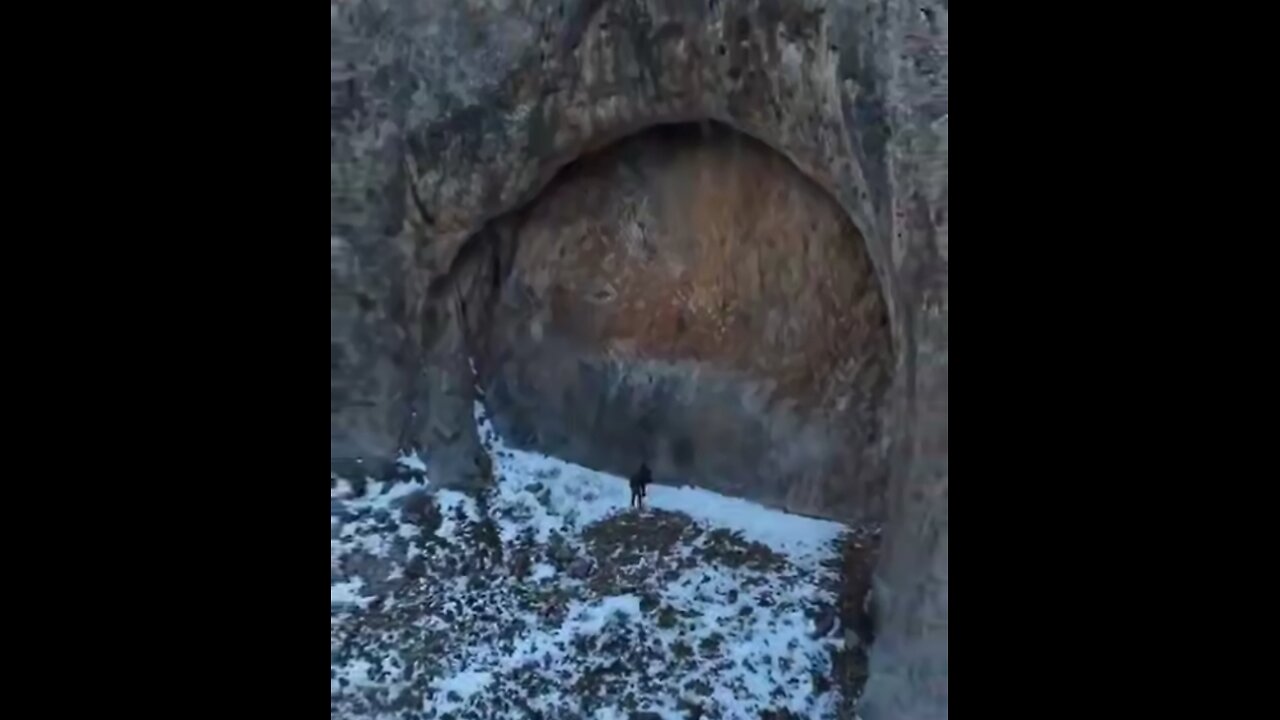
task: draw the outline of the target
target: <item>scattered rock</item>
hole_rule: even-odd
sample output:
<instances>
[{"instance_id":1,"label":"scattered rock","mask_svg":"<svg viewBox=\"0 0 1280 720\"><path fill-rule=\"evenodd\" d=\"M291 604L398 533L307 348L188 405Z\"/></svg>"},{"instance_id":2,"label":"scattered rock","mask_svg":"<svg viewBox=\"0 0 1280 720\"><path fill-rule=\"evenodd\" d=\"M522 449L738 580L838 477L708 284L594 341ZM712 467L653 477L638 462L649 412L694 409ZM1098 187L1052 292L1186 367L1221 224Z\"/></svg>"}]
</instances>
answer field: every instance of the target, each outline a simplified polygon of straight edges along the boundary
<instances>
[{"instance_id":1,"label":"scattered rock","mask_svg":"<svg viewBox=\"0 0 1280 720\"><path fill-rule=\"evenodd\" d=\"M563 570L574 560L575 556L573 551L564 540L562 536L557 533L553 533L549 541L549 557L554 565L559 569Z\"/></svg>"},{"instance_id":2,"label":"scattered rock","mask_svg":"<svg viewBox=\"0 0 1280 720\"><path fill-rule=\"evenodd\" d=\"M828 692L831 688L832 684L830 676L824 673L812 669L810 672L812 686L816 695L820 695Z\"/></svg>"},{"instance_id":3,"label":"scattered rock","mask_svg":"<svg viewBox=\"0 0 1280 720\"><path fill-rule=\"evenodd\" d=\"M401 515L404 521L415 524L432 531L438 528L442 521L439 509L431 495L425 489L416 491L404 497L401 507Z\"/></svg>"},{"instance_id":4,"label":"scattered rock","mask_svg":"<svg viewBox=\"0 0 1280 720\"><path fill-rule=\"evenodd\" d=\"M684 660L693 656L694 652L692 647L687 643L681 640L677 640L672 644L670 649L673 656L679 660Z\"/></svg>"},{"instance_id":5,"label":"scattered rock","mask_svg":"<svg viewBox=\"0 0 1280 720\"><path fill-rule=\"evenodd\" d=\"M632 711L629 716L629 720L663 720L663 717L659 713L650 711Z\"/></svg>"},{"instance_id":6,"label":"scattered rock","mask_svg":"<svg viewBox=\"0 0 1280 720\"><path fill-rule=\"evenodd\" d=\"M544 489L544 485L539 482L533 482L525 485L524 490L529 493L537 495L539 493Z\"/></svg>"},{"instance_id":7,"label":"scattered rock","mask_svg":"<svg viewBox=\"0 0 1280 720\"><path fill-rule=\"evenodd\" d=\"M527 576L531 570L532 560L528 552L524 550L517 550L512 554L510 568L511 574L517 578L523 578Z\"/></svg>"},{"instance_id":8,"label":"scattered rock","mask_svg":"<svg viewBox=\"0 0 1280 720\"><path fill-rule=\"evenodd\" d=\"M696 697L708 697L712 695L713 690L709 684L699 678L685 683L685 690Z\"/></svg>"},{"instance_id":9,"label":"scattered rock","mask_svg":"<svg viewBox=\"0 0 1280 720\"><path fill-rule=\"evenodd\" d=\"M499 516L506 520L518 523L524 523L533 517L534 512L532 507L523 503L518 503L512 506L506 507L497 512Z\"/></svg>"},{"instance_id":10,"label":"scattered rock","mask_svg":"<svg viewBox=\"0 0 1280 720\"><path fill-rule=\"evenodd\" d=\"M830 633L834 626L836 617L834 609L829 607L823 607L814 619L814 630L812 635L815 639L823 637Z\"/></svg>"},{"instance_id":11,"label":"scattered rock","mask_svg":"<svg viewBox=\"0 0 1280 720\"><path fill-rule=\"evenodd\" d=\"M678 615L675 609L669 605L663 605L659 612L657 624L661 628L666 629L670 629L674 627L678 624Z\"/></svg>"},{"instance_id":12,"label":"scattered rock","mask_svg":"<svg viewBox=\"0 0 1280 720\"><path fill-rule=\"evenodd\" d=\"M685 698L680 698L677 702L677 708L685 712L685 720L700 720L704 717L705 711L702 704Z\"/></svg>"},{"instance_id":13,"label":"scattered rock","mask_svg":"<svg viewBox=\"0 0 1280 720\"><path fill-rule=\"evenodd\" d=\"M721 648L724 638L725 637L716 631L699 641L698 648L702 655L710 657L719 656Z\"/></svg>"},{"instance_id":14,"label":"scattered rock","mask_svg":"<svg viewBox=\"0 0 1280 720\"><path fill-rule=\"evenodd\" d=\"M569 576L580 580L587 578L591 573L593 569L591 561L585 558L580 558L573 561L569 567Z\"/></svg>"},{"instance_id":15,"label":"scattered rock","mask_svg":"<svg viewBox=\"0 0 1280 720\"><path fill-rule=\"evenodd\" d=\"M352 576L359 577L364 583L367 589L366 595L382 596L398 588L403 582L403 578L391 579L391 575L396 568L395 563L389 558L374 555L362 550L358 550L343 558L341 565L341 571L348 579Z\"/></svg>"},{"instance_id":16,"label":"scattered rock","mask_svg":"<svg viewBox=\"0 0 1280 720\"><path fill-rule=\"evenodd\" d=\"M388 557L396 564L402 565L406 564L409 545L408 539L398 535L393 535L388 553ZM393 533L395 529L388 531Z\"/></svg>"}]
</instances>

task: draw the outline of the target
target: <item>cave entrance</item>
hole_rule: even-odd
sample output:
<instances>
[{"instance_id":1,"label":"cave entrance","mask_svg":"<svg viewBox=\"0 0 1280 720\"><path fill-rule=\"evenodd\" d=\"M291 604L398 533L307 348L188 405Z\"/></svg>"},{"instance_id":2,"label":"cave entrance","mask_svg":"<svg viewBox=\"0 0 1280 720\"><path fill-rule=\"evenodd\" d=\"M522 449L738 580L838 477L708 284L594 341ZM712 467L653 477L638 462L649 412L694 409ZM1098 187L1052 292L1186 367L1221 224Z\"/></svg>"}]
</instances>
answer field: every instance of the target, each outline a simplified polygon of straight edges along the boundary
<instances>
[{"instance_id":1,"label":"cave entrance","mask_svg":"<svg viewBox=\"0 0 1280 720\"><path fill-rule=\"evenodd\" d=\"M689 483L795 512L847 520L880 518L887 465L880 439L885 396L893 364L885 304L861 235L835 200L778 152L717 122L654 126L566 165L525 207L489 222L467 257L478 270L483 298L469 300L468 333L479 381L497 429L514 444L626 476L647 459L660 483Z\"/></svg>"}]
</instances>

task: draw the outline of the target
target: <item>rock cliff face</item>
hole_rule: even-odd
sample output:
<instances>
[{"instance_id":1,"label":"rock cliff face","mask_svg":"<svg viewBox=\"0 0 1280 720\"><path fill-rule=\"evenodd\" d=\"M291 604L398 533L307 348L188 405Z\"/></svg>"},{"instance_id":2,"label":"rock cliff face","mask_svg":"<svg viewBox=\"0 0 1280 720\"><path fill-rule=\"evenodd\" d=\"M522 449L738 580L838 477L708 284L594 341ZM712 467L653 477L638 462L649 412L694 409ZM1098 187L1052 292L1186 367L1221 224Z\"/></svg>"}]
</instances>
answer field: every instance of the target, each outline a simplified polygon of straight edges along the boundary
<instances>
[{"instance_id":1,"label":"rock cliff face","mask_svg":"<svg viewBox=\"0 0 1280 720\"><path fill-rule=\"evenodd\" d=\"M501 275L495 310L475 325L473 347L491 410L503 435L554 455L626 476L647 459L660 480L685 481L812 515L875 516L881 509L883 466L879 421L891 365L886 314L862 239L839 207L781 156L749 138L710 124L666 127L645 132L569 167L525 210L503 222L512 263Z\"/></svg>"},{"instance_id":2,"label":"rock cliff face","mask_svg":"<svg viewBox=\"0 0 1280 720\"><path fill-rule=\"evenodd\" d=\"M331 0L331 462L336 472L382 473L401 448L417 446L429 451L433 477L460 485L485 481L470 415L473 380L465 357L480 308L501 271L511 229L490 221L527 205L565 164L646 128L662 123L715 120L765 143L827 193L861 233L887 313L892 362L883 413L888 479L886 541L876 580L878 634L862 714L867 719L947 716L948 399L947 3L928 0L563 0ZM490 324L499 328L500 302Z\"/></svg>"}]
</instances>

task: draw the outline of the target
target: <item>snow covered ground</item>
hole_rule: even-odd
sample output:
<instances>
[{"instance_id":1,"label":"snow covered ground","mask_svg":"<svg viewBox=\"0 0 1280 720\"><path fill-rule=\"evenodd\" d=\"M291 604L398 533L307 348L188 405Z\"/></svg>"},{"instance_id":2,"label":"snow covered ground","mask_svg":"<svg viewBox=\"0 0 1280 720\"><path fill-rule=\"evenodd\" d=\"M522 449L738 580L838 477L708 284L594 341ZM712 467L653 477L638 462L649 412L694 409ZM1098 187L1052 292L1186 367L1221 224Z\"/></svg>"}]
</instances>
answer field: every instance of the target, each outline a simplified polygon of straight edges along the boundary
<instances>
[{"instance_id":1,"label":"snow covered ground","mask_svg":"<svg viewBox=\"0 0 1280 720\"><path fill-rule=\"evenodd\" d=\"M835 718L840 697L831 681L833 658L844 646L836 617L837 561L846 526L787 514L696 488L650 485L646 510L630 510L627 481L552 458L506 447L482 418L480 423L494 459L497 489L481 499L430 486L416 457L401 461L419 472L419 480L374 486L358 497L347 482L338 481L331 494L331 715L344 718L541 718L547 719Z\"/></svg>"}]
</instances>

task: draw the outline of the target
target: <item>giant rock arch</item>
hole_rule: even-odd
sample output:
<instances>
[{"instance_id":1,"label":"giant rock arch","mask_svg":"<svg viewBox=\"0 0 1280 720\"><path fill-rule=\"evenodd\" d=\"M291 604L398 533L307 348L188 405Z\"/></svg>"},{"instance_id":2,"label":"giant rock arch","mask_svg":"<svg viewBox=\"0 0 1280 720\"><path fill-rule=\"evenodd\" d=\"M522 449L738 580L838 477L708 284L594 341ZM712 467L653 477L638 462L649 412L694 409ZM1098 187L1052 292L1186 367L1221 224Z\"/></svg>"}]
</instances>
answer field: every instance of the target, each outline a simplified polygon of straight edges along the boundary
<instances>
[{"instance_id":1,"label":"giant rock arch","mask_svg":"<svg viewBox=\"0 0 1280 720\"><path fill-rule=\"evenodd\" d=\"M794 1L491 0L335 2L331 4L331 460L335 472L380 472L404 446L429 449L435 477L460 485L483 480L485 471L470 422L472 387L467 346L473 335L465 310L487 278L471 270L501 218L531 203L564 165L654 125L712 120L751 136L786 158L839 205L864 241L883 301L893 353L882 410L887 512L886 546L876 574L877 638L861 714L866 718L931 718L947 716L948 399L947 5L929 2Z\"/></svg>"}]
</instances>

